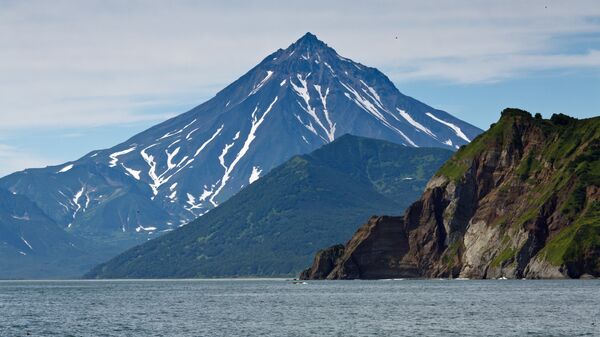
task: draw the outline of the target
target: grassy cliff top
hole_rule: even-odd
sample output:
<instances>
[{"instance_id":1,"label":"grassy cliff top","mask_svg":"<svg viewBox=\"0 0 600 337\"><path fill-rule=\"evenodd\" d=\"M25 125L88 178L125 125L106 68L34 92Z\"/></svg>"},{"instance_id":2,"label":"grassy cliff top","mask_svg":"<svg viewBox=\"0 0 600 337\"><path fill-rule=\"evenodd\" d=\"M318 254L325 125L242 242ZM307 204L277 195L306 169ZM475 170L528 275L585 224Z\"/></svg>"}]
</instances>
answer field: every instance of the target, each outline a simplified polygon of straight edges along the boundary
<instances>
[{"instance_id":1,"label":"grassy cliff top","mask_svg":"<svg viewBox=\"0 0 600 337\"><path fill-rule=\"evenodd\" d=\"M597 143L600 139L600 116L588 119L578 119L562 114L555 114L549 119L544 119L537 113L534 117L527 111L512 108L508 108L502 111L500 120L496 123L492 124L488 130L477 137L469 144L461 147L450 160L445 163L435 175L444 176L452 180L457 181L461 179L472 164L474 160L490 149L506 149L517 146L523 147L522 142L529 137L526 133L535 133L542 136L544 143L540 152L540 157L554 166L559 166L572 160L587 147Z\"/></svg>"}]
</instances>

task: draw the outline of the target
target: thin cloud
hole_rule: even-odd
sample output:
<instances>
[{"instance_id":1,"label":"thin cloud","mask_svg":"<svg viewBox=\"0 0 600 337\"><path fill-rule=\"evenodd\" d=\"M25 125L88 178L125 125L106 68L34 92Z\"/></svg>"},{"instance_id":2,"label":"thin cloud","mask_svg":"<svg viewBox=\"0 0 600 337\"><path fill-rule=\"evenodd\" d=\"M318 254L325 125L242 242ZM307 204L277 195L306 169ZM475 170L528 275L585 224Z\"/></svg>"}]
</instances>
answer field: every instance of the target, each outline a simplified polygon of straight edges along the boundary
<instances>
[{"instance_id":1,"label":"thin cloud","mask_svg":"<svg viewBox=\"0 0 600 337\"><path fill-rule=\"evenodd\" d=\"M422 60L419 68L403 68L388 69L392 76L408 80L421 79L453 81L459 83L483 83L496 82L520 76L529 72L549 70L571 70L594 69L600 72L600 50L591 50L583 54L529 55L509 55L478 57L471 57L437 60Z\"/></svg>"},{"instance_id":2,"label":"thin cloud","mask_svg":"<svg viewBox=\"0 0 600 337\"><path fill-rule=\"evenodd\" d=\"M345 55L363 63L385 69L394 82L419 79L467 83L494 82L541 70L563 69L598 70L600 57L598 44L572 54L562 49L571 38L600 34L600 8L596 0L559 2L553 1L402 1L326 2L313 0L284 4L279 1L224 1L212 4L193 1L71 1L4 1L0 12L0 100L2 104L0 130L31 128L82 127L165 120L174 106L186 109L205 100L278 48L287 46L306 31L311 31Z\"/></svg>"},{"instance_id":3,"label":"thin cloud","mask_svg":"<svg viewBox=\"0 0 600 337\"><path fill-rule=\"evenodd\" d=\"M16 171L21 170L26 167L28 168L37 167L45 167L50 162L58 162L55 159L42 156L38 154L29 153L16 147L0 143L0 161L3 163L0 166L0 177L2 177Z\"/></svg>"}]
</instances>

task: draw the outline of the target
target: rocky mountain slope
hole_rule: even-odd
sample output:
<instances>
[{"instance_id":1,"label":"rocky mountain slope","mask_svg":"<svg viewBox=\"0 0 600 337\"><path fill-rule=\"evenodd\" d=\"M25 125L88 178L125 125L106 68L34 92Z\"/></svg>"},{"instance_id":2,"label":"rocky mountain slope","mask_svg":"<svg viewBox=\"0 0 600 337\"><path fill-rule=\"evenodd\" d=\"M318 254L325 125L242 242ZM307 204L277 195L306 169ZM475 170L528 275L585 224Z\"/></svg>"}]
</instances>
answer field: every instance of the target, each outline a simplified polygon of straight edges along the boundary
<instances>
[{"instance_id":1,"label":"rocky mountain slope","mask_svg":"<svg viewBox=\"0 0 600 337\"><path fill-rule=\"evenodd\" d=\"M373 217L355 233L345 246L336 246L318 252L312 267L302 273L303 278L350 279L359 278L373 279L403 277L530 278L578 278L584 276L600 276L600 117L579 120L563 115L554 115L549 121L520 110L507 109L502 114L500 121L455 154L429 182L421 198L410 206L401 217Z\"/></svg>"},{"instance_id":2,"label":"rocky mountain slope","mask_svg":"<svg viewBox=\"0 0 600 337\"><path fill-rule=\"evenodd\" d=\"M411 148L383 141L346 135L308 155L295 156L199 219L179 229L134 248L93 269L87 276L93 278L146 278L268 276L295 275L308 263L318 248L350 236L361 220L377 211L400 212L421 193L427 181L453 152L438 148Z\"/></svg>"},{"instance_id":3,"label":"rocky mountain slope","mask_svg":"<svg viewBox=\"0 0 600 337\"><path fill-rule=\"evenodd\" d=\"M402 94L383 73L377 70L343 57L309 32L286 49L279 49L211 99L187 112L155 126L110 149L94 151L75 161L40 169L29 169L0 178L0 187L28 199L64 232L84 239L97 246L117 246L121 251L183 225L204 214L294 155L309 153L346 133L385 140L413 147L426 146L454 149L475 137L481 130L450 115ZM0 255L0 268L5 259Z\"/></svg>"},{"instance_id":4,"label":"rocky mountain slope","mask_svg":"<svg viewBox=\"0 0 600 337\"><path fill-rule=\"evenodd\" d=\"M64 277L76 277L80 275L82 269L90 268L96 260L87 253L90 250L98 250L97 259L107 258L115 253L115 247L108 245L101 247L90 246L86 241L76 236L68 234L31 201L23 196L13 194L0 188L0 279L29 278L35 278L42 274L47 278Z\"/></svg>"}]
</instances>

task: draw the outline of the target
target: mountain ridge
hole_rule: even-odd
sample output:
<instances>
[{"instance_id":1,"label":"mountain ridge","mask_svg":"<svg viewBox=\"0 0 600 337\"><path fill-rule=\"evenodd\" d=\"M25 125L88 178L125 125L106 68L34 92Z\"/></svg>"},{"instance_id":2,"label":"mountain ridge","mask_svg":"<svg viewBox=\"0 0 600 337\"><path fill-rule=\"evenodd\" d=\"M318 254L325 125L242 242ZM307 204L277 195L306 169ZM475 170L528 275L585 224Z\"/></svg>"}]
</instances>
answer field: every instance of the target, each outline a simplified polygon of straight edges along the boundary
<instances>
[{"instance_id":1,"label":"mountain ridge","mask_svg":"<svg viewBox=\"0 0 600 337\"><path fill-rule=\"evenodd\" d=\"M91 152L77 160L41 169L29 169L0 178L0 187L29 199L66 232L102 245L117 245L124 249L173 230L204 214L294 155L309 153L346 133L408 145L432 146L455 150L481 132L478 128L402 94L385 75L377 70L345 58L311 34L307 34L285 49L279 49L207 101L184 113L152 127L111 148Z\"/></svg>"}]
</instances>

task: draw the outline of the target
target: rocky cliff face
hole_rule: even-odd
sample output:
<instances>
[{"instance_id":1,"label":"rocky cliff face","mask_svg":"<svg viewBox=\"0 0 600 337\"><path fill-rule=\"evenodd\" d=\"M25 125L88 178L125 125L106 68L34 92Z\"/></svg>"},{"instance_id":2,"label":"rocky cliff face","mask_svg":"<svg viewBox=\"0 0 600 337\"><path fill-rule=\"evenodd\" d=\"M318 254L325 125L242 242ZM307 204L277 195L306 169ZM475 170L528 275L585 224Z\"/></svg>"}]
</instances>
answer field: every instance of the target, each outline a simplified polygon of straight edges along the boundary
<instances>
[{"instance_id":1,"label":"rocky cliff face","mask_svg":"<svg viewBox=\"0 0 600 337\"><path fill-rule=\"evenodd\" d=\"M502 118L486 132L458 151L429 182L421 198L409 207L403 217L374 217L361 227L347 244L333 266L316 264L301 275L306 278L349 279L361 278L366 279L408 277L525 278L577 278L589 275L600 277L600 118L577 120L564 115L554 115L549 121L517 109L507 109L502 114ZM317 255L316 261L323 257Z\"/></svg>"}]
</instances>

